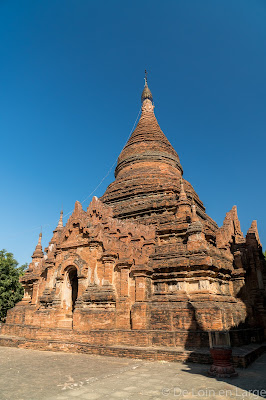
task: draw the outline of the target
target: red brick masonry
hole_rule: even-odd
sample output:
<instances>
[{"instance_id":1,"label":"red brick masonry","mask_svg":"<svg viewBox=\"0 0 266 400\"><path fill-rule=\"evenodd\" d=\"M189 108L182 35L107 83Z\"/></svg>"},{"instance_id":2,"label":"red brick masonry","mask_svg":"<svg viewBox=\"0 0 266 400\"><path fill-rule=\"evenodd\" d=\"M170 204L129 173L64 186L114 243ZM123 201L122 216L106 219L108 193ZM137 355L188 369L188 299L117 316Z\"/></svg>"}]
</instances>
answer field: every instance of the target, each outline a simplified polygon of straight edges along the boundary
<instances>
[{"instance_id":1,"label":"red brick masonry","mask_svg":"<svg viewBox=\"0 0 266 400\"><path fill-rule=\"evenodd\" d=\"M227 213L221 229L206 213L203 204L189 182L182 179L183 171L177 154L161 130L154 114L154 107L149 89L146 85L142 97L142 115L136 128L119 157L115 174L116 179L109 186L101 199L94 198L85 212L77 201L74 211L64 227L62 216L47 249L43 252L40 238L32 257L32 262L22 280L25 292L23 300L8 312L7 320L2 329L2 334L37 340L56 340L98 346L127 346L147 348L162 346L171 349L180 346L184 348L208 346L208 330L231 330L232 345L241 345L262 340L266 329L266 268L255 220L244 239L235 206Z\"/></svg>"}]
</instances>

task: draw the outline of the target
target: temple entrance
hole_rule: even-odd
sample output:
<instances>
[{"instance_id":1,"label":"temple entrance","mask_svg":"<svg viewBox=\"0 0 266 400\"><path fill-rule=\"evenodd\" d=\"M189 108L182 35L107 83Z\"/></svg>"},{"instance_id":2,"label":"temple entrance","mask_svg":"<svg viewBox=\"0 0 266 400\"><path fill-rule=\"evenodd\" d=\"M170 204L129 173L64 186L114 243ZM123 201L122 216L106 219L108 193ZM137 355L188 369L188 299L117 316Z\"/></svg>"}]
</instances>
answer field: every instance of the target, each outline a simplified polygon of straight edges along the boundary
<instances>
[{"instance_id":1,"label":"temple entrance","mask_svg":"<svg viewBox=\"0 0 266 400\"><path fill-rule=\"evenodd\" d=\"M63 308L69 313L73 313L78 295L78 282L77 269L74 267L70 267L65 273L64 287L63 292Z\"/></svg>"},{"instance_id":2,"label":"temple entrance","mask_svg":"<svg viewBox=\"0 0 266 400\"><path fill-rule=\"evenodd\" d=\"M69 272L69 281L71 286L72 292L72 312L74 311L75 305L77 299L78 293L78 285L77 268L73 269Z\"/></svg>"}]
</instances>

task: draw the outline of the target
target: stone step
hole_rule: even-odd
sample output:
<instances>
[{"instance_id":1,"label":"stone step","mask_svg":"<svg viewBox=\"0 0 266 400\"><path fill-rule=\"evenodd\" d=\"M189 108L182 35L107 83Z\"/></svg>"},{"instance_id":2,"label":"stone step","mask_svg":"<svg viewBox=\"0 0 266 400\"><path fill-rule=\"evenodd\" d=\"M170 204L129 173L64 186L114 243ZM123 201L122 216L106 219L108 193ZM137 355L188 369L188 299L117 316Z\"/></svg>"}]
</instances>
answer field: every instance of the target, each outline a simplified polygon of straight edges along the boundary
<instances>
[{"instance_id":1,"label":"stone step","mask_svg":"<svg viewBox=\"0 0 266 400\"><path fill-rule=\"evenodd\" d=\"M162 347L142 347L118 345L110 346L94 345L86 343L81 343L65 341L33 339L28 339L14 336L0 335L0 346L26 348L38 350L56 351L60 351L78 353L103 355L110 356L123 357L144 359L154 361L154 360L180 362L191 362L209 364L212 362L209 350L208 348L191 349ZM245 368L262 354L266 349L266 343L242 346L241 348L233 348L233 362L236 367Z\"/></svg>"}]
</instances>

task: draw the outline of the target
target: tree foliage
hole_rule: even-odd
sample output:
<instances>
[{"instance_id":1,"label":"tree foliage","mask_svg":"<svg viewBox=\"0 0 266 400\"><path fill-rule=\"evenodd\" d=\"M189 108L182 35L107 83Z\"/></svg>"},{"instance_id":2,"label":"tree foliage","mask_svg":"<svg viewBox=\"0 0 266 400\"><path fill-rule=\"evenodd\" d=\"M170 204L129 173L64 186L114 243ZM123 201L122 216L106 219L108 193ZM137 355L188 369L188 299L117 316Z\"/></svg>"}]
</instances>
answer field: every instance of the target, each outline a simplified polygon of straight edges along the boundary
<instances>
[{"instance_id":1,"label":"tree foliage","mask_svg":"<svg viewBox=\"0 0 266 400\"><path fill-rule=\"evenodd\" d=\"M27 267L27 263L19 267L18 266L18 262L14 259L13 254L8 252L5 250L0 250L0 321L5 321L6 316L8 309L12 308L16 303L22 299L23 295L23 289L19 281L19 277L23 275L24 272Z\"/></svg>"}]
</instances>

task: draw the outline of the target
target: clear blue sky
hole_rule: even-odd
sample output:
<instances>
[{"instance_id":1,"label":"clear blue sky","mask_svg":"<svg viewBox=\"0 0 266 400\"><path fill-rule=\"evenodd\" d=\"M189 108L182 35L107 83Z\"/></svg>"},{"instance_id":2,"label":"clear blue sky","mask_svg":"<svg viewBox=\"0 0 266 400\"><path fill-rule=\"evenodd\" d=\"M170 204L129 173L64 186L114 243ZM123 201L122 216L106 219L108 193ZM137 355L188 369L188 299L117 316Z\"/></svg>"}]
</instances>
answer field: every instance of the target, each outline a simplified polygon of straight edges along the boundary
<instances>
[{"instance_id":1,"label":"clear blue sky","mask_svg":"<svg viewBox=\"0 0 266 400\"><path fill-rule=\"evenodd\" d=\"M139 111L145 67L149 72L149 85L154 96L156 116L162 129L180 156L185 178L194 186L205 206L208 214L220 225L233 205L237 204L242 230L245 234L253 219L257 219L264 250L266 246L266 205L265 161L266 139L266 0L195 0L155 1L23 0L0 0L0 118L1 148L0 247L12 252L19 263L30 262L42 225L44 246L48 244L57 222L62 204L66 214L73 209L75 200L83 201L99 183L115 161L125 143ZM94 194L100 196L113 178L113 170ZM83 203L85 209L89 203L89 199Z\"/></svg>"}]
</instances>

